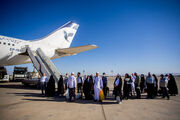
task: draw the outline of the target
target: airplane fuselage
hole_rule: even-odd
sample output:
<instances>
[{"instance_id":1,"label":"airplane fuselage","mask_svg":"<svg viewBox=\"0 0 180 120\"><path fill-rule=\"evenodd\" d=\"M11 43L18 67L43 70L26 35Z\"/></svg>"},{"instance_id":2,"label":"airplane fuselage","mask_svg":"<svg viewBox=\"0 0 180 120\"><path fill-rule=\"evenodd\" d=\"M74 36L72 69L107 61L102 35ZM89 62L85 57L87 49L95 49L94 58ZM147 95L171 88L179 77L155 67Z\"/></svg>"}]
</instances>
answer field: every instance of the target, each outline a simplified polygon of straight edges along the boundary
<instances>
[{"instance_id":1,"label":"airplane fuselage","mask_svg":"<svg viewBox=\"0 0 180 120\"><path fill-rule=\"evenodd\" d=\"M29 63L32 61L30 60L29 56L25 55L20 55L22 52L22 48L26 46L24 45L28 45L31 49L31 50L35 50L34 51L38 48L40 48L45 52L47 57L52 58L53 58L54 55L55 57L55 50L56 48L44 45L45 44L41 44L39 43L38 45L38 42L27 41L13 38L2 36L0 36L0 64L1 66L14 65ZM60 48L60 47L61 46L57 47Z\"/></svg>"},{"instance_id":2,"label":"airplane fuselage","mask_svg":"<svg viewBox=\"0 0 180 120\"><path fill-rule=\"evenodd\" d=\"M88 50L97 48L97 46L93 45L82 46L71 48L69 48L74 37L79 26L79 25L70 21L70 22L67 23L54 31L48 35L40 39L36 40L30 40L32 41L18 39L10 37L2 36L0 34L0 66L16 65L20 64L31 63L31 61L28 55L23 53L25 53L24 48L27 46L33 51L35 52L38 48L42 48L41 49L48 58L53 59L59 58L62 57L74 55L80 52L86 51Z\"/></svg>"}]
</instances>

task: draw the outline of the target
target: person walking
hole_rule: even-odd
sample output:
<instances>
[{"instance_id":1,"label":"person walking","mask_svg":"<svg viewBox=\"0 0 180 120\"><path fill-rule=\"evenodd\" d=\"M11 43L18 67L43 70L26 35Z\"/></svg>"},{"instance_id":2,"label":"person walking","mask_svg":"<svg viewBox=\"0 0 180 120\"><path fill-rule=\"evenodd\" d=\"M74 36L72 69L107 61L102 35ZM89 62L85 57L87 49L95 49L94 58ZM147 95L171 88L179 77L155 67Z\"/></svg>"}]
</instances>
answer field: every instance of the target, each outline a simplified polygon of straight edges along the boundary
<instances>
[{"instance_id":1,"label":"person walking","mask_svg":"<svg viewBox=\"0 0 180 120\"><path fill-rule=\"evenodd\" d=\"M140 85L140 79L137 73L133 74L135 75L135 92L136 90L137 99L140 99L141 98Z\"/></svg>"},{"instance_id":2,"label":"person walking","mask_svg":"<svg viewBox=\"0 0 180 120\"><path fill-rule=\"evenodd\" d=\"M131 78L132 82L131 83L131 96L135 95L135 83L136 77L134 73L132 73Z\"/></svg>"},{"instance_id":3,"label":"person walking","mask_svg":"<svg viewBox=\"0 0 180 120\"><path fill-rule=\"evenodd\" d=\"M64 86L63 81L63 77L64 76L60 75L60 78L58 82L58 94L62 96L63 96L64 92Z\"/></svg>"},{"instance_id":4,"label":"person walking","mask_svg":"<svg viewBox=\"0 0 180 120\"><path fill-rule=\"evenodd\" d=\"M40 80L40 83L42 95L44 95L45 92L43 91L45 91L48 80L48 79L45 73L44 72Z\"/></svg>"},{"instance_id":5,"label":"person walking","mask_svg":"<svg viewBox=\"0 0 180 120\"><path fill-rule=\"evenodd\" d=\"M70 101L75 101L76 98L75 97L76 81L76 79L74 75L74 71L73 73L72 71L71 76L69 76L67 86L69 90L69 93Z\"/></svg>"},{"instance_id":6,"label":"person walking","mask_svg":"<svg viewBox=\"0 0 180 120\"><path fill-rule=\"evenodd\" d=\"M153 95L154 87L155 80L153 76L152 76L150 72L149 72L147 77L146 77L147 91L147 98L149 98L153 99Z\"/></svg>"},{"instance_id":7,"label":"person walking","mask_svg":"<svg viewBox=\"0 0 180 120\"><path fill-rule=\"evenodd\" d=\"M94 92L94 88L93 75L90 75L89 83L90 87L90 99L95 99L93 98Z\"/></svg>"},{"instance_id":8,"label":"person walking","mask_svg":"<svg viewBox=\"0 0 180 120\"><path fill-rule=\"evenodd\" d=\"M47 84L47 89L46 87L47 94L45 94L49 97L53 97L55 94L55 81L53 76L51 75L49 80Z\"/></svg>"},{"instance_id":9,"label":"person walking","mask_svg":"<svg viewBox=\"0 0 180 120\"><path fill-rule=\"evenodd\" d=\"M122 91L121 93L122 85L122 80L120 74L117 74L116 78L114 82L114 86L115 98L117 100L118 104L121 104L122 100Z\"/></svg>"},{"instance_id":10,"label":"person walking","mask_svg":"<svg viewBox=\"0 0 180 120\"><path fill-rule=\"evenodd\" d=\"M130 76L127 72L125 75L124 81L123 92L123 96L124 94L123 98L128 100L129 98L129 94L131 90L131 83L132 81Z\"/></svg>"},{"instance_id":11,"label":"person walking","mask_svg":"<svg viewBox=\"0 0 180 120\"><path fill-rule=\"evenodd\" d=\"M68 78L69 77L67 72L64 79L65 90L67 90L67 86Z\"/></svg>"},{"instance_id":12,"label":"person walking","mask_svg":"<svg viewBox=\"0 0 180 120\"><path fill-rule=\"evenodd\" d=\"M108 80L105 73L104 72L102 77L103 85L103 90L105 98L106 98L107 94L107 88Z\"/></svg>"},{"instance_id":13,"label":"person walking","mask_svg":"<svg viewBox=\"0 0 180 120\"><path fill-rule=\"evenodd\" d=\"M155 74L151 75L153 76L155 81L154 82L154 86L153 93L154 97L156 97L158 92L158 80Z\"/></svg>"},{"instance_id":14,"label":"person walking","mask_svg":"<svg viewBox=\"0 0 180 120\"><path fill-rule=\"evenodd\" d=\"M175 78L172 74L169 74L169 77L168 86L167 86L169 90L169 94L172 96L174 96L178 94L178 90Z\"/></svg>"},{"instance_id":15,"label":"person walking","mask_svg":"<svg viewBox=\"0 0 180 120\"><path fill-rule=\"evenodd\" d=\"M103 84L102 79L99 75L99 72L96 72L96 76L95 76L93 81L94 85L94 101L99 101L99 94L101 89L103 89ZM100 100L100 102L101 102L101 101Z\"/></svg>"},{"instance_id":16,"label":"person walking","mask_svg":"<svg viewBox=\"0 0 180 120\"><path fill-rule=\"evenodd\" d=\"M85 81L84 79L84 83L83 90L85 96L85 100L90 100L92 98L91 95L91 88L92 86L91 85L93 81L92 80L90 76L88 75L86 79Z\"/></svg>"},{"instance_id":17,"label":"person walking","mask_svg":"<svg viewBox=\"0 0 180 120\"><path fill-rule=\"evenodd\" d=\"M142 93L144 93L144 91L146 84L144 74L141 74L140 86L141 92Z\"/></svg>"},{"instance_id":18,"label":"person walking","mask_svg":"<svg viewBox=\"0 0 180 120\"><path fill-rule=\"evenodd\" d=\"M161 74L160 77L160 86L162 90L162 96L163 94L162 98L163 98L167 97L168 101L170 98L168 94L167 88L168 80L166 76L165 78L163 74Z\"/></svg>"},{"instance_id":19,"label":"person walking","mask_svg":"<svg viewBox=\"0 0 180 120\"><path fill-rule=\"evenodd\" d=\"M83 80L81 76L80 77L81 73L79 72L78 71L77 78L77 93L80 93L81 99L83 96Z\"/></svg>"}]
</instances>

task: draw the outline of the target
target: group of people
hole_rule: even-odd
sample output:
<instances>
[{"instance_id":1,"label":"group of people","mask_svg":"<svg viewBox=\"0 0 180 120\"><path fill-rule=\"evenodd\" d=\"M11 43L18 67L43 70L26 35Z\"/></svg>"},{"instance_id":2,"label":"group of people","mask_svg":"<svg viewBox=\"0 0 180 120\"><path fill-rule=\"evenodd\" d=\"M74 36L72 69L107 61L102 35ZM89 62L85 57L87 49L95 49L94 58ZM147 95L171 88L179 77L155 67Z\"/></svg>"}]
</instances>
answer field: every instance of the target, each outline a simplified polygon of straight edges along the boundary
<instances>
[{"instance_id":1,"label":"group of people","mask_svg":"<svg viewBox=\"0 0 180 120\"><path fill-rule=\"evenodd\" d=\"M40 85L42 94L44 95L44 94L49 97L53 97L55 94L55 81L53 77L54 76L50 76L49 80L44 72L40 80Z\"/></svg>"},{"instance_id":2,"label":"group of people","mask_svg":"<svg viewBox=\"0 0 180 120\"><path fill-rule=\"evenodd\" d=\"M69 94L70 100L71 101L75 100L76 92L76 87L77 89L77 94L79 94L81 99L82 97L83 99L83 92L85 96L86 101L87 100L89 100L93 99L93 95L94 97L94 101L99 101L99 94L101 89L103 89L103 82L101 77L100 77L98 72L97 71L96 76L93 77L92 75L84 76L82 79L81 74L82 73L78 72L77 77L77 79L75 76L73 71L69 77L67 73L64 81L64 83L66 87L64 88L69 90Z\"/></svg>"},{"instance_id":3,"label":"group of people","mask_svg":"<svg viewBox=\"0 0 180 120\"><path fill-rule=\"evenodd\" d=\"M154 98L159 95L162 95L162 99L163 98L167 97L168 101L170 98L169 94L174 96L178 94L178 90L176 82L174 76L171 74L166 74L165 76L162 74L160 75L159 82L157 76L154 74L152 74L149 72L145 79L144 73L139 76L137 73L132 73L134 74L130 75L126 73L124 78L123 95L121 98L128 99L130 95L131 96L136 96L137 99L139 99L141 98L141 94L147 92L147 98L153 99ZM121 80L121 77L120 78Z\"/></svg>"},{"instance_id":4,"label":"group of people","mask_svg":"<svg viewBox=\"0 0 180 120\"><path fill-rule=\"evenodd\" d=\"M118 103L121 103L123 99L129 99L129 97L135 97L139 100L141 98L141 94L147 92L147 98L153 99L154 98L158 95L162 95L162 99L163 98L167 97L168 101L170 98L169 94L172 95L177 95L178 91L175 79L173 75L172 74L166 75L161 74L159 80L159 81L155 74L152 74L149 72L145 79L145 75L141 74L140 76L136 73L134 73L130 75L126 73L123 81L120 74L117 74L117 75L114 82L114 86L113 93ZM74 73L73 71L69 77L67 73L64 78L61 74L58 84L58 90L57 94L63 96L66 90L70 91L69 92L69 100L73 102L76 98L77 93L79 95L82 100L84 95L86 100L103 101L99 99L99 94L102 89L104 94L105 99L109 90L108 83L108 78L104 72L101 77L97 71L95 76L91 75L84 75L84 77L81 77L81 73L79 72L78 71L76 78ZM53 78L53 76L52 75L48 81L47 77L44 73L40 81L41 85L42 94L44 94L44 89L45 91L45 95L48 96L54 96L55 94L55 82Z\"/></svg>"}]
</instances>

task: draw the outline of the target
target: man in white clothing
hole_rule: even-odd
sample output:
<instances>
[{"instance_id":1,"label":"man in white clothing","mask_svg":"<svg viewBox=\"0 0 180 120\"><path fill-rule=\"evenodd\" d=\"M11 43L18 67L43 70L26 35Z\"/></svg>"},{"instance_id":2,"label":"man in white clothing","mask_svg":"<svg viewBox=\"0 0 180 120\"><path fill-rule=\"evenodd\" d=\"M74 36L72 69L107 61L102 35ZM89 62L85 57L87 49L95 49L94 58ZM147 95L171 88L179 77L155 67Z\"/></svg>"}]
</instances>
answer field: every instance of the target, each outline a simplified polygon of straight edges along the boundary
<instances>
[{"instance_id":1,"label":"man in white clothing","mask_svg":"<svg viewBox=\"0 0 180 120\"><path fill-rule=\"evenodd\" d=\"M101 89L103 88L103 84L102 79L99 75L99 72L96 72L96 75L93 80L94 86L94 101L99 101L99 94Z\"/></svg>"},{"instance_id":2,"label":"man in white clothing","mask_svg":"<svg viewBox=\"0 0 180 120\"><path fill-rule=\"evenodd\" d=\"M71 76L69 76L67 84L67 86L69 89L69 93L70 101L76 100L75 99L75 93L76 83L76 79L74 75L74 71L73 73L72 71Z\"/></svg>"},{"instance_id":3,"label":"man in white clothing","mask_svg":"<svg viewBox=\"0 0 180 120\"><path fill-rule=\"evenodd\" d=\"M48 81L47 77L45 73L43 73L43 75L40 80L41 90L43 95L44 95L45 87L46 89L46 84Z\"/></svg>"},{"instance_id":4,"label":"man in white clothing","mask_svg":"<svg viewBox=\"0 0 180 120\"><path fill-rule=\"evenodd\" d=\"M68 73L66 73L64 80L65 90L67 90L68 77Z\"/></svg>"},{"instance_id":5,"label":"man in white clothing","mask_svg":"<svg viewBox=\"0 0 180 120\"><path fill-rule=\"evenodd\" d=\"M132 95L135 95L135 81L136 77L134 73L132 73L131 78L132 82L131 85L131 89Z\"/></svg>"}]
</instances>

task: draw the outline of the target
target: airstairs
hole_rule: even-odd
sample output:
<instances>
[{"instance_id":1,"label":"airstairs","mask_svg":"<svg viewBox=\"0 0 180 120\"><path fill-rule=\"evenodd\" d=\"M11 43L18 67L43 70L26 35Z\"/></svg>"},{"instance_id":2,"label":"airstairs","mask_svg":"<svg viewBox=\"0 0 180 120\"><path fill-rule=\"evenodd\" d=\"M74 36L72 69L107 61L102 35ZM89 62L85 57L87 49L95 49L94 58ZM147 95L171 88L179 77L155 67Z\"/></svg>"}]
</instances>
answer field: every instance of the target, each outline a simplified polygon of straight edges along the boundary
<instances>
[{"instance_id":1,"label":"airstairs","mask_svg":"<svg viewBox=\"0 0 180 120\"><path fill-rule=\"evenodd\" d=\"M32 51L29 47L30 46L24 46L26 47L22 49L22 51L26 51L26 55L27 53L30 58L33 64L36 69L41 75L41 77L44 72L48 78L49 79L51 75L52 75L55 81L55 87L57 90L58 86L58 82L60 77L60 73L53 63L44 53L41 49L42 48L38 48L36 51Z\"/></svg>"}]
</instances>

